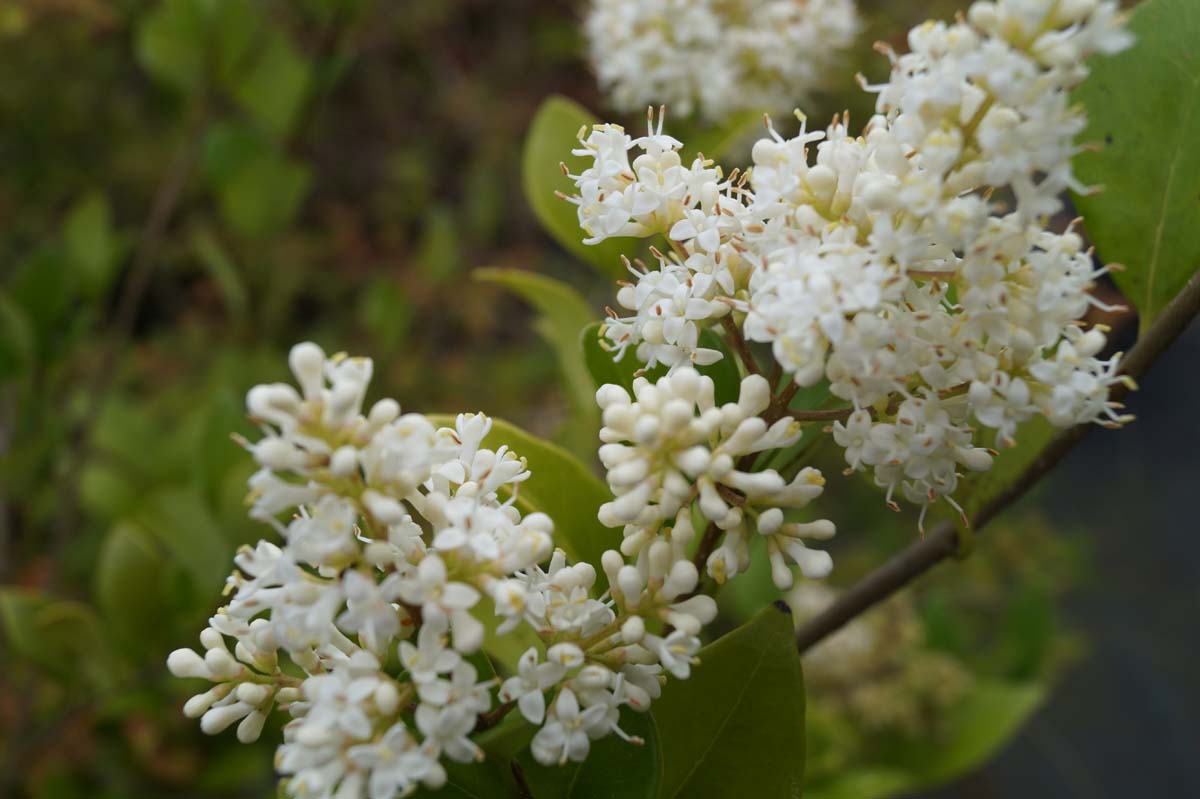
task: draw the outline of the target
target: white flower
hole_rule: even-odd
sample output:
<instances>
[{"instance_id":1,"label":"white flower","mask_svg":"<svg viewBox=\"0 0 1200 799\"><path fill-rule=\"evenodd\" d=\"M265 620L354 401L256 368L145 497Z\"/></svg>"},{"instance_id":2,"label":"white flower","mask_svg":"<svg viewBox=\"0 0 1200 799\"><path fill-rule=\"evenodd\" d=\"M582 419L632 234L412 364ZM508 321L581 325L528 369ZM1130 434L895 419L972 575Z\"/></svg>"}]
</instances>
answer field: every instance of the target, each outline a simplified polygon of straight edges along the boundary
<instances>
[{"instance_id":1,"label":"white flower","mask_svg":"<svg viewBox=\"0 0 1200 799\"><path fill-rule=\"evenodd\" d=\"M538 651L531 646L520 658L518 664L518 674L504 681L499 694L502 702L516 701L523 716L532 724L539 725L543 722L545 714L545 701L544 692L562 679L566 672L566 666L555 662L538 663Z\"/></svg>"},{"instance_id":2,"label":"white flower","mask_svg":"<svg viewBox=\"0 0 1200 799\"><path fill-rule=\"evenodd\" d=\"M788 0L592 0L585 26L593 64L602 87L608 90L618 110L632 111L663 102L685 114L696 112L717 122L738 110L786 110L816 87L839 51L850 44L858 27L852 0L812 0L799 4Z\"/></svg>"},{"instance_id":3,"label":"white flower","mask_svg":"<svg viewBox=\"0 0 1200 799\"><path fill-rule=\"evenodd\" d=\"M421 606L423 619L434 625L449 625L455 648L464 653L469 653L478 649L483 639L482 623L477 620L468 612L480 598L479 591L464 583L448 581L445 564L438 555L430 553L421 561L415 573L401 579L398 584L398 592L405 602Z\"/></svg>"},{"instance_id":4,"label":"white flower","mask_svg":"<svg viewBox=\"0 0 1200 799\"><path fill-rule=\"evenodd\" d=\"M421 782L432 788L440 787L445 781L445 771L430 752L420 747L411 736L403 723L397 723L388 729L378 741L368 744L361 744L350 747L347 752L348 759L358 768L370 774L367 795L370 799L391 799L398 795L405 795Z\"/></svg>"},{"instance_id":5,"label":"white flower","mask_svg":"<svg viewBox=\"0 0 1200 799\"><path fill-rule=\"evenodd\" d=\"M402 624L402 615L406 620L408 615L393 603L399 594L398 584L401 578L393 573L379 582L356 570L348 570L343 577L343 590L348 608L336 619L339 626L346 631L358 633L365 647L377 654L381 654L400 631Z\"/></svg>"},{"instance_id":6,"label":"white flower","mask_svg":"<svg viewBox=\"0 0 1200 799\"><path fill-rule=\"evenodd\" d=\"M581 711L575 694L568 688L563 688L556 698L546 722L535 735L531 743L531 751L535 759L544 765L563 765L569 762L582 762L587 756L590 746L588 730L604 720L607 709L602 705L594 705Z\"/></svg>"},{"instance_id":7,"label":"white flower","mask_svg":"<svg viewBox=\"0 0 1200 799\"><path fill-rule=\"evenodd\" d=\"M418 633L416 647L406 640L399 643L399 654L400 660L410 679L419 686L436 679L441 674L450 672L459 664L461 657L459 653L446 647L445 628L433 623L424 623Z\"/></svg>"}]
</instances>

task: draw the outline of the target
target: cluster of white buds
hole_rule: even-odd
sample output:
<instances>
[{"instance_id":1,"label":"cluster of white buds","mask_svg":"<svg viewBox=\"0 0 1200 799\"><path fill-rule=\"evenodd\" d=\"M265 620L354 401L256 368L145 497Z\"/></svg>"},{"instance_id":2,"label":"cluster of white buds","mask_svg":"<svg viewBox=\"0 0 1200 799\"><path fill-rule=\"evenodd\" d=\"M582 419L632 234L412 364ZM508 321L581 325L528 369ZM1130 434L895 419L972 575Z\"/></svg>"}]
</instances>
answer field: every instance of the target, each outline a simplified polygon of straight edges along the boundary
<instances>
[{"instance_id":1,"label":"cluster of white buds","mask_svg":"<svg viewBox=\"0 0 1200 799\"><path fill-rule=\"evenodd\" d=\"M619 727L620 707L646 711L668 674L686 679L700 642L697 633L717 614L714 599L697 592L700 576L687 551L681 521L669 542L640 508L619 513L640 519L647 539L629 561L612 549L601 562L610 589L598 593L596 565L569 562L552 542L553 522L544 513L521 514L516 505L520 484L531 475L514 452L484 446L493 423L483 415L459 414L453 427L438 427L424 415L404 414L392 399L363 406L373 366L368 359L327 356L314 344L299 344L289 357L300 391L287 384L257 385L247 396L248 411L264 433L256 443L238 439L261 467L250 479L251 516L271 524L283 540L240 549L226 587L227 600L200 635L203 651L176 649L167 660L173 674L212 682L183 708L213 735L236 723L240 741L256 740L274 706L291 714L276 761L291 796L314 798L391 797L446 783L445 759L464 763L484 757L473 735L513 706L533 726L532 753L543 764L583 760L593 739L613 733L631 740ZM790 421L768 426L758 417L769 394L764 383L748 380L740 403L714 408L712 382L689 370L668 379L677 394L690 396L684 410L702 409L684 459L704 513L721 520L728 538L741 535L743 514L757 521L759 532L782 540L808 527L770 520L780 507L800 507L821 488L810 476L794 481L740 471L732 459L795 439ZM479 671L487 617L498 620L496 636L530 629L538 639L504 681ZM633 421L644 458L671 457L672 429L658 436L660 456L651 455L649 423ZM653 420L651 395L671 390L642 384L631 414ZM621 429L613 386L600 391L609 424ZM678 403L665 402L664 424L678 425ZM625 489L602 516L634 504ZM691 497L671 509L686 519Z\"/></svg>"},{"instance_id":2,"label":"cluster of white buds","mask_svg":"<svg viewBox=\"0 0 1200 799\"><path fill-rule=\"evenodd\" d=\"M792 585L792 575L785 562L785 554L808 577L825 577L832 565L827 553L806 548L801 539L826 539L834 534L833 524L825 520L806 523L785 522L783 510L800 510L823 491L824 479L816 469L801 469L789 482L775 469L753 469L759 453L791 446L800 438L801 424L786 416L770 424L761 416L770 407L771 393L767 379L753 374L742 380L738 401L716 406L712 379L685 367L653 383L638 377L633 384L634 398L620 386L606 385L596 395L603 414L600 455L614 499L600 508L600 521L609 527L624 527L623 554L637 556L660 544L679 559L694 536L692 503L712 528L709 536L721 535L721 542L707 557L707 572L720 584L749 567L749 538L754 531L766 538L776 584L782 589ZM662 531L665 522L671 525L669 532Z\"/></svg>"},{"instance_id":3,"label":"cluster of white buds","mask_svg":"<svg viewBox=\"0 0 1200 799\"><path fill-rule=\"evenodd\" d=\"M601 86L608 91L617 110L633 111L651 104L666 103L684 115L695 113L717 122L737 111L785 110L820 85L841 50L852 42L859 26L852 0L592 0L585 24L592 62Z\"/></svg>"},{"instance_id":4,"label":"cluster of white buds","mask_svg":"<svg viewBox=\"0 0 1200 799\"><path fill-rule=\"evenodd\" d=\"M752 149L753 168L727 178L706 160L661 176L626 167L628 150L639 147L663 163L682 146L658 129L635 141L614 125L598 125L574 154L592 158L594 165L577 176L580 223L592 242L611 236L667 236L656 269L634 268L636 283L621 287L617 302L634 313L608 321L603 332L619 358L631 346L647 369L663 362L672 370L713 361L721 352L699 346L703 329L719 325L744 354L760 341L792 383L781 395L827 380L832 394L848 403L842 414L792 415L803 421L837 421L832 430L852 469L871 469L878 485L924 507L955 492L961 469L987 470L997 447L1012 446L1019 424L1040 415L1059 427L1093 421L1112 426L1128 421L1108 392L1119 380L1117 358L1098 359L1107 342L1103 327L1085 329L1078 321L1092 305L1103 307L1089 292L1100 270L1072 226L1058 233L1046 228L1065 188L1080 190L1070 164L1084 119L1068 92L1085 77L1087 56L1118 51L1131 43L1113 0L1002 0L976 3L955 24L927 23L911 31L906 56L883 48L894 65L888 83L866 88L878 94L877 113L857 137L841 117L823 131L807 131L803 116L798 134L787 139L772 128ZM657 193L666 185L677 200L657 206L652 227L626 223L622 198Z\"/></svg>"}]
</instances>

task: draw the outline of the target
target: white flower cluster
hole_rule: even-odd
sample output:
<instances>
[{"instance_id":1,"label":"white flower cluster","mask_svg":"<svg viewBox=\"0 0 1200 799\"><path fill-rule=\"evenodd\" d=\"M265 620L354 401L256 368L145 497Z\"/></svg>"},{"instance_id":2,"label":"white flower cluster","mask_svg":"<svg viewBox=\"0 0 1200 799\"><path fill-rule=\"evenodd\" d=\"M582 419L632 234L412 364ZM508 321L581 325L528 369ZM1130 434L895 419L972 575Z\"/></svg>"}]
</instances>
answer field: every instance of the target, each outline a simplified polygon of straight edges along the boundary
<instances>
[{"instance_id":1,"label":"white flower cluster","mask_svg":"<svg viewBox=\"0 0 1200 799\"><path fill-rule=\"evenodd\" d=\"M439 428L423 415L403 414L393 400L381 400L364 412L363 403L373 366L368 359L327 356L314 344L299 344L289 359L300 390L286 384L258 385L247 394L248 411L265 433L258 442L242 442L261 468L250 480L251 516L275 526L283 543L262 542L239 550L225 591L229 598L199 637L203 650L177 649L167 659L172 674L211 681L212 686L188 700L183 710L212 735L236 723L240 741L256 740L274 706L290 713L276 761L291 796L383 799L446 783L445 759L464 763L484 757L472 734L514 706L536 730L531 753L545 765L584 759L591 740L612 733L628 738L618 725L621 706L645 712L668 674L685 679L700 643L696 633L717 613L713 598L695 594L700 575L684 553L662 540L643 547L632 564L612 550L601 561L611 588L598 596L596 567L570 563L553 545L551 520L542 513L520 514L515 503L520 484L530 476L524 461L506 449L483 446L492 422L482 415L459 415L453 428ZM505 681L480 672L487 616L497 618L499 636L525 625L539 638ZM726 422L713 428L731 454L753 451L757 439L782 435L740 428L726 436L735 411L714 409ZM759 493L785 505L809 489L775 486ZM693 396L705 390L692 373Z\"/></svg>"},{"instance_id":2,"label":"white flower cluster","mask_svg":"<svg viewBox=\"0 0 1200 799\"><path fill-rule=\"evenodd\" d=\"M924 507L955 492L960 469L987 470L995 453L985 445L1010 446L1019 424L1039 414L1058 426L1095 421L1114 426L1127 420L1108 396L1117 376L1117 358L1097 359L1107 343L1103 328L1083 329L1077 321L1097 301L1088 293L1099 270L1077 232L1046 229L1064 188L1082 189L1072 177L1070 161L1084 120L1068 91L1087 75L1083 60L1095 53L1113 53L1131 43L1112 0L1002 0L976 3L954 24L928 22L910 32L908 55L889 54L893 67L889 82L868 89L878 94L877 112L858 137L850 135L848 119L836 119L824 132L805 130L787 139L773 129L753 147L753 168L725 179L710 162L679 163L677 142L653 127L648 136L634 140L616 125L595 126L575 153L593 160L578 176L578 217L590 243L612 236L667 236L671 252L656 252L658 269L632 269L637 282L620 288L617 302L631 314L608 321L604 333L618 357L631 347L648 369L662 362L673 371L719 359L719 350L700 347L700 333L718 321L735 341L768 344L777 366L801 387L828 380L832 394L850 403L832 427L852 469L871 469L878 485Z\"/></svg>"},{"instance_id":3,"label":"white flower cluster","mask_svg":"<svg viewBox=\"0 0 1200 799\"><path fill-rule=\"evenodd\" d=\"M600 520L610 527L624 527L623 553L630 557L658 547L682 560L693 535L692 502L722 541L707 557L707 572L720 584L749 567L749 538L754 532L765 537L775 582L781 590L792 586L792 575L785 562L785 554L807 577L824 578L833 564L827 552L808 549L802 539L828 539L835 529L827 519L807 523L785 522L783 509L801 509L823 492L824 480L816 469L802 469L788 482L774 469L752 470L757 453L791 446L800 438L800 423L785 417L769 425L762 417L772 398L767 380L756 374L742 380L738 402L716 406L712 379L686 367L652 384L642 377L634 381L634 397L616 385L603 386L597 397L603 412L600 455L614 499L600 509ZM664 521L672 524L668 534L661 532Z\"/></svg>"},{"instance_id":4,"label":"white flower cluster","mask_svg":"<svg viewBox=\"0 0 1200 799\"><path fill-rule=\"evenodd\" d=\"M859 25L852 0L592 0L585 24L592 62L602 88L609 92L617 110L631 111L664 102L685 115L697 112L707 119L720 121L735 111L770 111L787 109L820 84L839 52L852 42Z\"/></svg>"}]
</instances>

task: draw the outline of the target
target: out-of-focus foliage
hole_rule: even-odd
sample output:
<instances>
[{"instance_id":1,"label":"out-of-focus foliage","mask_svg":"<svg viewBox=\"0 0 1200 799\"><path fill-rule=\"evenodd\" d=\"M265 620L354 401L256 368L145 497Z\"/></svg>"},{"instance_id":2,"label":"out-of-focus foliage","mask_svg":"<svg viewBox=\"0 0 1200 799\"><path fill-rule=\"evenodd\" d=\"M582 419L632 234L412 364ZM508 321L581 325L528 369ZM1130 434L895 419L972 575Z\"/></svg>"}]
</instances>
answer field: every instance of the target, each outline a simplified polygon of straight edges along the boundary
<instances>
[{"instance_id":1,"label":"out-of-focus foliage","mask_svg":"<svg viewBox=\"0 0 1200 799\"><path fill-rule=\"evenodd\" d=\"M6 122L0 142L0 368L0 670L0 795L49 797L268 796L273 792L271 733L249 748L230 736L206 737L179 711L188 688L164 674L164 653L189 641L215 607L211 589L227 575L235 548L265 532L246 520L243 498L251 464L229 435L246 432L241 391L279 375L285 349L301 337L374 355L381 390L415 409L484 409L554 435L563 419L550 348L539 341L518 298L466 276L477 263L557 274L585 290L603 290L601 280L549 247L524 203L517 152L539 100L557 90L587 98L595 91L581 65L575 19L567 6L516 2L502 12L474 2L396 4L353 0L248 3L230 0L37 0L0 4L0 110Z\"/></svg>"}]
</instances>

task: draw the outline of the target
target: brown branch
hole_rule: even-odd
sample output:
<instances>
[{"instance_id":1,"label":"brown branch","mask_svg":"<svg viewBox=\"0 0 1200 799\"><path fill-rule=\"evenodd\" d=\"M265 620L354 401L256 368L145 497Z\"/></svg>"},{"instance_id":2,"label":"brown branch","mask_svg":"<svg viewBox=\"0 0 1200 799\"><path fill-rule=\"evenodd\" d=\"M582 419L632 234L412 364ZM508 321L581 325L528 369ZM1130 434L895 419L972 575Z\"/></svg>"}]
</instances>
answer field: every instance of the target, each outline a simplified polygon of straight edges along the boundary
<instances>
[{"instance_id":1,"label":"brown branch","mask_svg":"<svg viewBox=\"0 0 1200 799\"><path fill-rule=\"evenodd\" d=\"M940 562L952 556L958 549L958 532L951 522L942 522L923 539L908 547L840 596L828 609L802 626L796 634L797 648L803 653L851 620L905 586ZM1139 379L1173 342L1178 338L1200 311L1200 272L1196 273L1149 328L1121 363L1121 373ZM975 530L980 529L1023 495L1061 461L1095 425L1076 425L1056 437L1012 484L982 507L970 520ZM1129 390L1124 384L1116 384L1110 392L1111 400L1120 400Z\"/></svg>"},{"instance_id":2,"label":"brown branch","mask_svg":"<svg viewBox=\"0 0 1200 799\"><path fill-rule=\"evenodd\" d=\"M490 711L479 715L475 726L472 732L478 733L494 727L500 723L505 717L517 704L515 701L509 701L501 704Z\"/></svg>"},{"instance_id":3,"label":"brown branch","mask_svg":"<svg viewBox=\"0 0 1200 799\"><path fill-rule=\"evenodd\" d=\"M761 374L760 369L751 352L745 340L733 319L731 314L727 314L721 318L721 323L737 353L749 372L753 374Z\"/></svg>"}]
</instances>

